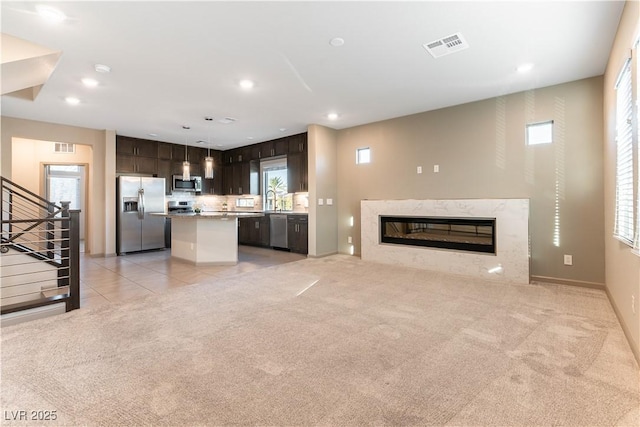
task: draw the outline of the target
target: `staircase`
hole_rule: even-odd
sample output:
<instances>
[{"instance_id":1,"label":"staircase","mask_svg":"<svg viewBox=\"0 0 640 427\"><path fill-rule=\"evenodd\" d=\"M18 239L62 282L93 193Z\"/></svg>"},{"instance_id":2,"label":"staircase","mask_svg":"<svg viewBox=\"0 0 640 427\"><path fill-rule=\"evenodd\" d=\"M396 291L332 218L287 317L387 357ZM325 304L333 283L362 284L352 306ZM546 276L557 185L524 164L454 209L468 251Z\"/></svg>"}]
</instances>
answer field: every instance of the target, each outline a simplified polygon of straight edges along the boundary
<instances>
[{"instance_id":1,"label":"staircase","mask_svg":"<svg viewBox=\"0 0 640 427\"><path fill-rule=\"evenodd\" d=\"M34 317L34 313L43 312L54 306L69 311L80 307L79 284L79 210L69 210L69 202L61 202L57 205L5 178L0 176L0 203L2 215L0 235L0 312L4 324L8 324L7 320L22 315L27 318Z\"/></svg>"}]
</instances>

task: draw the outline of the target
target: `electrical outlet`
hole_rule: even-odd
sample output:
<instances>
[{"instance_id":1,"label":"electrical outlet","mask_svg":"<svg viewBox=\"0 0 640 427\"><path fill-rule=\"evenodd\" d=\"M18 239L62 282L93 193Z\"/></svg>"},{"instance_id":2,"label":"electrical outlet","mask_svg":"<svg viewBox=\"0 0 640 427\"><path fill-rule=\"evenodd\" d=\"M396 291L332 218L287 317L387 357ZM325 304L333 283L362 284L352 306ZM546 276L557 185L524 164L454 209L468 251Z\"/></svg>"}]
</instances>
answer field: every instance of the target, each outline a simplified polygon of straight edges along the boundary
<instances>
[{"instance_id":1,"label":"electrical outlet","mask_svg":"<svg viewBox=\"0 0 640 427\"><path fill-rule=\"evenodd\" d=\"M422 168L421 166L417 166L417 174L422 174Z\"/></svg>"},{"instance_id":2,"label":"electrical outlet","mask_svg":"<svg viewBox=\"0 0 640 427\"><path fill-rule=\"evenodd\" d=\"M321 198L319 198L318 201L318 205L320 206L324 205L324 200Z\"/></svg>"},{"instance_id":3,"label":"electrical outlet","mask_svg":"<svg viewBox=\"0 0 640 427\"><path fill-rule=\"evenodd\" d=\"M564 265L571 266L573 265L572 259L572 255L569 255L565 254L564 257Z\"/></svg>"},{"instance_id":4,"label":"electrical outlet","mask_svg":"<svg viewBox=\"0 0 640 427\"><path fill-rule=\"evenodd\" d=\"M435 164L437 165L434 165L433 169L434 173L439 173L439 165Z\"/></svg>"},{"instance_id":5,"label":"electrical outlet","mask_svg":"<svg viewBox=\"0 0 640 427\"><path fill-rule=\"evenodd\" d=\"M635 297L633 294L631 298L631 303L632 311L635 315L636 312L635 301Z\"/></svg>"}]
</instances>

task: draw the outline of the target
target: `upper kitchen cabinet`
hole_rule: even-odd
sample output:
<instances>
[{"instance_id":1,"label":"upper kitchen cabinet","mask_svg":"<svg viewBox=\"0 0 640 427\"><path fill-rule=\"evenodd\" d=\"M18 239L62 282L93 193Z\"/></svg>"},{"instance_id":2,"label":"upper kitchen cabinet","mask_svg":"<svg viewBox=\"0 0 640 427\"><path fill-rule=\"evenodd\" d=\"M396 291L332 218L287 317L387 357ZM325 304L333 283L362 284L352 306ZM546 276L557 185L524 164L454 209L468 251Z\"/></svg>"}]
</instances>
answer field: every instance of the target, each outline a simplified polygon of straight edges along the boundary
<instances>
[{"instance_id":1,"label":"upper kitchen cabinet","mask_svg":"<svg viewBox=\"0 0 640 427\"><path fill-rule=\"evenodd\" d=\"M223 152L223 160L224 164L233 164L248 160L243 157L243 148L238 148L236 149L228 150Z\"/></svg>"},{"instance_id":2,"label":"upper kitchen cabinet","mask_svg":"<svg viewBox=\"0 0 640 427\"><path fill-rule=\"evenodd\" d=\"M158 148L158 154L157 158L160 159L167 160L171 160L173 159L172 155L173 149L174 144L159 142L158 144L157 142Z\"/></svg>"},{"instance_id":3,"label":"upper kitchen cabinet","mask_svg":"<svg viewBox=\"0 0 640 427\"><path fill-rule=\"evenodd\" d=\"M273 155L273 141L268 141L263 143L255 144L251 145L251 156L252 160L258 160L274 156Z\"/></svg>"},{"instance_id":4,"label":"upper kitchen cabinet","mask_svg":"<svg viewBox=\"0 0 640 427\"><path fill-rule=\"evenodd\" d=\"M293 154L307 152L307 133L303 133L296 135L290 136L288 140L288 152Z\"/></svg>"},{"instance_id":5,"label":"upper kitchen cabinet","mask_svg":"<svg viewBox=\"0 0 640 427\"><path fill-rule=\"evenodd\" d=\"M157 158L158 154L157 143L153 141L117 135L116 138L116 154Z\"/></svg>"},{"instance_id":6,"label":"upper kitchen cabinet","mask_svg":"<svg viewBox=\"0 0 640 427\"><path fill-rule=\"evenodd\" d=\"M280 138L273 141L273 152L272 156L278 156L285 155L288 153L289 149L289 138L285 137L286 138Z\"/></svg>"},{"instance_id":7,"label":"upper kitchen cabinet","mask_svg":"<svg viewBox=\"0 0 640 427\"><path fill-rule=\"evenodd\" d=\"M182 162L186 159L187 148L183 145L172 144L172 160Z\"/></svg>"},{"instance_id":8,"label":"upper kitchen cabinet","mask_svg":"<svg viewBox=\"0 0 640 427\"><path fill-rule=\"evenodd\" d=\"M211 157L213 158L214 172L214 177L208 179L204 177L205 165L205 161L203 157L201 165L202 175L202 194L219 195L223 195L223 173L222 156L219 151L211 150Z\"/></svg>"},{"instance_id":9,"label":"upper kitchen cabinet","mask_svg":"<svg viewBox=\"0 0 640 427\"><path fill-rule=\"evenodd\" d=\"M157 146L155 141L151 141L134 138L120 136L116 136L116 173L132 173L149 175L153 175L157 174Z\"/></svg>"},{"instance_id":10,"label":"upper kitchen cabinet","mask_svg":"<svg viewBox=\"0 0 640 427\"><path fill-rule=\"evenodd\" d=\"M302 192L308 192L308 172L307 167L308 161L306 152L302 153L297 153L293 154L291 153L287 155L287 190L289 193Z\"/></svg>"}]
</instances>

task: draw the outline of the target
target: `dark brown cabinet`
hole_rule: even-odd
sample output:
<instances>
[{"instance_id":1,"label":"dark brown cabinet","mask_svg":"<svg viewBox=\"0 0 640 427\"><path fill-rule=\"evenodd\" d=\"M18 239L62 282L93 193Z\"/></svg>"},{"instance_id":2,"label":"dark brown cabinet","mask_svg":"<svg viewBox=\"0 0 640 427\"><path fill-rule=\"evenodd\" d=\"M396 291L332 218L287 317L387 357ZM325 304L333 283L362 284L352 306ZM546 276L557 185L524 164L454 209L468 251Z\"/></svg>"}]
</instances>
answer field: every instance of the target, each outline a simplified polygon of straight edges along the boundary
<instances>
[{"instance_id":1,"label":"dark brown cabinet","mask_svg":"<svg viewBox=\"0 0 640 427\"><path fill-rule=\"evenodd\" d=\"M303 254L308 254L308 215L287 215L287 226L288 246L290 251Z\"/></svg>"},{"instance_id":2,"label":"dark brown cabinet","mask_svg":"<svg viewBox=\"0 0 640 427\"><path fill-rule=\"evenodd\" d=\"M242 218L239 219L238 241L240 244L267 247L269 246L269 218L266 214L264 217Z\"/></svg>"},{"instance_id":3,"label":"dark brown cabinet","mask_svg":"<svg viewBox=\"0 0 640 427\"><path fill-rule=\"evenodd\" d=\"M289 137L288 144L288 153L293 154L307 152L307 133L295 135Z\"/></svg>"},{"instance_id":4,"label":"dark brown cabinet","mask_svg":"<svg viewBox=\"0 0 640 427\"><path fill-rule=\"evenodd\" d=\"M211 157L213 158L214 172L213 178L204 178L205 168L205 160L203 157L202 164L202 194L219 195L224 194L223 185L223 169L221 152L211 151Z\"/></svg>"},{"instance_id":5,"label":"dark brown cabinet","mask_svg":"<svg viewBox=\"0 0 640 427\"><path fill-rule=\"evenodd\" d=\"M272 156L273 144L270 140L266 142L252 145L251 148L251 160L258 160L271 157Z\"/></svg>"},{"instance_id":6,"label":"dark brown cabinet","mask_svg":"<svg viewBox=\"0 0 640 427\"><path fill-rule=\"evenodd\" d=\"M259 195L259 161L251 161L249 162L234 163L229 165L224 165L223 180L223 184L224 194L231 195Z\"/></svg>"},{"instance_id":7,"label":"dark brown cabinet","mask_svg":"<svg viewBox=\"0 0 640 427\"><path fill-rule=\"evenodd\" d=\"M134 156L140 156L144 157L157 158L158 154L157 147L157 143L154 141L146 140L135 138L120 136L116 136L116 154Z\"/></svg>"},{"instance_id":8,"label":"dark brown cabinet","mask_svg":"<svg viewBox=\"0 0 640 427\"><path fill-rule=\"evenodd\" d=\"M288 153L289 149L289 138L279 138L274 141L273 146L273 156L280 156L285 155Z\"/></svg>"},{"instance_id":9,"label":"dark brown cabinet","mask_svg":"<svg viewBox=\"0 0 640 427\"><path fill-rule=\"evenodd\" d=\"M155 141L151 141L128 137L116 136L116 173L132 173L153 175L157 173L157 146Z\"/></svg>"},{"instance_id":10,"label":"dark brown cabinet","mask_svg":"<svg viewBox=\"0 0 640 427\"><path fill-rule=\"evenodd\" d=\"M172 160L173 144L161 142L159 142L158 145L158 154L157 158L159 159L168 160Z\"/></svg>"},{"instance_id":11,"label":"dark brown cabinet","mask_svg":"<svg viewBox=\"0 0 640 427\"><path fill-rule=\"evenodd\" d=\"M157 159L157 176L161 178L165 178L165 194L170 195L172 191L172 161L165 159Z\"/></svg>"},{"instance_id":12,"label":"dark brown cabinet","mask_svg":"<svg viewBox=\"0 0 640 427\"><path fill-rule=\"evenodd\" d=\"M307 153L305 151L304 153L288 154L287 159L287 185L289 193L302 192L308 191Z\"/></svg>"}]
</instances>

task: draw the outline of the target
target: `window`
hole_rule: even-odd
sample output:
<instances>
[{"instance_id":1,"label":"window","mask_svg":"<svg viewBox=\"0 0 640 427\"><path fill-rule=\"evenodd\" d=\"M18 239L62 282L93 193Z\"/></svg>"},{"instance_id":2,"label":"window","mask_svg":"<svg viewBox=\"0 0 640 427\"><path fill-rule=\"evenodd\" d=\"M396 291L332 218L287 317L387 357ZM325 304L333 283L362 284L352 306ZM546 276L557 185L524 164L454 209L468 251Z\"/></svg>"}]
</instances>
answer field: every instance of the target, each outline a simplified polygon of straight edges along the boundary
<instances>
[{"instance_id":1,"label":"window","mask_svg":"<svg viewBox=\"0 0 640 427\"><path fill-rule=\"evenodd\" d=\"M364 148L360 148L356 150L356 162L357 164L361 164L370 163L370 149L371 148L368 147Z\"/></svg>"},{"instance_id":2,"label":"window","mask_svg":"<svg viewBox=\"0 0 640 427\"><path fill-rule=\"evenodd\" d=\"M629 245L633 245L634 237L634 196L633 131L633 91L631 62L629 59L625 64L616 83L616 180L615 213L614 236Z\"/></svg>"},{"instance_id":3,"label":"window","mask_svg":"<svg viewBox=\"0 0 640 427\"><path fill-rule=\"evenodd\" d=\"M553 142L553 121L542 122L529 124L526 125L526 141L527 145L531 145L546 144Z\"/></svg>"},{"instance_id":4,"label":"window","mask_svg":"<svg viewBox=\"0 0 640 427\"><path fill-rule=\"evenodd\" d=\"M293 210L293 199L292 194L288 193L288 177L287 162L285 158L281 159L261 161L261 171L263 187L261 193L263 196L263 206L264 210Z\"/></svg>"}]
</instances>

